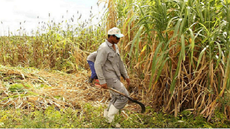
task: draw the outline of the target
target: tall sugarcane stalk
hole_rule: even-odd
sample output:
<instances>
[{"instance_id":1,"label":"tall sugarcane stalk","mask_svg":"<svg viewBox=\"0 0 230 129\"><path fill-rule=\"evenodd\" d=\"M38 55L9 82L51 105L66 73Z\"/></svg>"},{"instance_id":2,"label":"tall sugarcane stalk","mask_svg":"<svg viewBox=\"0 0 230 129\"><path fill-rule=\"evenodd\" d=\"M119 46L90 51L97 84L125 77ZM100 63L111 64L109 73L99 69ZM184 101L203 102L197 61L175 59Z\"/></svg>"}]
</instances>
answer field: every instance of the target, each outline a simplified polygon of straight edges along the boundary
<instances>
[{"instance_id":1,"label":"tall sugarcane stalk","mask_svg":"<svg viewBox=\"0 0 230 129\"><path fill-rule=\"evenodd\" d=\"M181 111L187 109L192 109L195 115L198 112L209 118L213 115L213 110L219 108L216 104L221 105L220 101L216 101L225 96L224 92L228 90L229 78L220 78L217 76L222 76L226 77L228 73L229 49L229 1L211 0L212 1L196 0L190 0L186 1L182 0L173 1L167 0L156 0L150 1L132 0L132 3L128 0L122 2L122 9L119 5L119 0L111 0L109 2L118 3L113 5L113 10L112 14L116 12L118 14L115 21L121 21L121 23L115 25L122 27L124 32L127 36L121 42L123 56L130 70L142 79L139 82L141 87L145 94L145 98L146 102L153 101L153 107L159 107L163 108L165 112L174 112L175 116ZM128 37L132 34L135 34L131 37ZM208 106L212 110L208 110ZM127 10L132 10L133 13Z\"/></svg>"}]
</instances>

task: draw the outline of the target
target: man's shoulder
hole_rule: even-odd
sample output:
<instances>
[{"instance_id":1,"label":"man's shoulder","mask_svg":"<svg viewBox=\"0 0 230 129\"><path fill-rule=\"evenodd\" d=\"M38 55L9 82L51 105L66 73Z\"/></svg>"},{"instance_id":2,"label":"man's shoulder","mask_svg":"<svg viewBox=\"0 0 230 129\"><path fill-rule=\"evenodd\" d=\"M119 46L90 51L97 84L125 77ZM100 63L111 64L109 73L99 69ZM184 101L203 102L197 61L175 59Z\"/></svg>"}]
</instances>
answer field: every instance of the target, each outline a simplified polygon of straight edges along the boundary
<instances>
[{"instance_id":1,"label":"man's shoulder","mask_svg":"<svg viewBox=\"0 0 230 129\"><path fill-rule=\"evenodd\" d=\"M108 46L106 42L104 42L98 47L101 48L107 48Z\"/></svg>"}]
</instances>

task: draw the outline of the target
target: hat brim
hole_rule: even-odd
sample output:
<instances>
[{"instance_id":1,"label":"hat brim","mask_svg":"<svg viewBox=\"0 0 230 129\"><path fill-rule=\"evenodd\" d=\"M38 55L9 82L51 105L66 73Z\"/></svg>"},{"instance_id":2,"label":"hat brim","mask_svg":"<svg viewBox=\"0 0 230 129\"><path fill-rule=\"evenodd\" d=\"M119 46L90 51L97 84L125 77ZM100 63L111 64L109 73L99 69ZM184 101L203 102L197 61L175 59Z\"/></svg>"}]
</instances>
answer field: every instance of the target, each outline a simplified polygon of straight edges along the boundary
<instances>
[{"instance_id":1,"label":"hat brim","mask_svg":"<svg viewBox=\"0 0 230 129\"><path fill-rule=\"evenodd\" d=\"M123 34L115 34L116 37L120 38L124 36Z\"/></svg>"}]
</instances>

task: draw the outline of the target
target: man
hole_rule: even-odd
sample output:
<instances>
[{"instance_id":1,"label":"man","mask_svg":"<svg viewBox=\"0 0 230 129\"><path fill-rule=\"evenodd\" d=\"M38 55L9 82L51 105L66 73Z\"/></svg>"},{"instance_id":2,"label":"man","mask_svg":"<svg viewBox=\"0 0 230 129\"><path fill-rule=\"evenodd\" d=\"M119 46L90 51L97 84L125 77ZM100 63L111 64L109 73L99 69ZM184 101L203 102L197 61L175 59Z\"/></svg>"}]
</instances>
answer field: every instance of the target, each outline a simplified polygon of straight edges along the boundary
<instances>
[{"instance_id":1,"label":"man","mask_svg":"<svg viewBox=\"0 0 230 129\"><path fill-rule=\"evenodd\" d=\"M89 54L88 58L87 56L87 61L90 67L91 73L91 77L89 79L89 83L92 83L94 79L97 79L97 77L94 66L94 63L96 59L97 53L97 51L94 52Z\"/></svg>"},{"instance_id":2,"label":"man","mask_svg":"<svg viewBox=\"0 0 230 129\"><path fill-rule=\"evenodd\" d=\"M108 31L108 38L105 42L100 45L97 51L97 57L95 63L95 68L98 78L101 87L105 89L109 88L107 87L113 88L129 96L129 94L122 82L120 81L120 77L123 76L129 85L130 84L130 80L124 65L122 61L120 56L119 51L117 44L120 40L120 38L124 36L125 35L121 34L120 29L119 29L115 27ZM109 108L104 111L104 115L107 119L110 124L113 121L114 117L118 112L120 109L124 108L128 101L129 100L125 97L119 94L112 91L110 91L111 96L111 100L109 106L107 107Z\"/></svg>"},{"instance_id":3,"label":"man","mask_svg":"<svg viewBox=\"0 0 230 129\"><path fill-rule=\"evenodd\" d=\"M97 75L95 71L94 63L96 59L97 53L97 51L93 51L95 52L90 53L87 58L87 61L90 67L91 72L91 76L89 78L89 83L92 83L95 78L96 84L99 83ZM121 76L125 79L125 78L122 74Z\"/></svg>"}]
</instances>

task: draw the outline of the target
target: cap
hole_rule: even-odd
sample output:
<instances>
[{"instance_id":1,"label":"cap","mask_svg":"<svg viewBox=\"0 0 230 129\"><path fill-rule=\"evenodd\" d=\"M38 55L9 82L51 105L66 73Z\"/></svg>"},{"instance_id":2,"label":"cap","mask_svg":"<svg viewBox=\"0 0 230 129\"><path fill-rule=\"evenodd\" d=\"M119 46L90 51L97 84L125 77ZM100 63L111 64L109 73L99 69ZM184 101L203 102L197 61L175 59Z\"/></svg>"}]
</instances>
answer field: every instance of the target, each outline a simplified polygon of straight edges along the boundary
<instances>
[{"instance_id":1,"label":"cap","mask_svg":"<svg viewBox=\"0 0 230 129\"><path fill-rule=\"evenodd\" d=\"M119 38L123 37L125 35L121 34L121 33L120 29L116 27L114 27L108 31L108 35L114 35Z\"/></svg>"}]
</instances>

